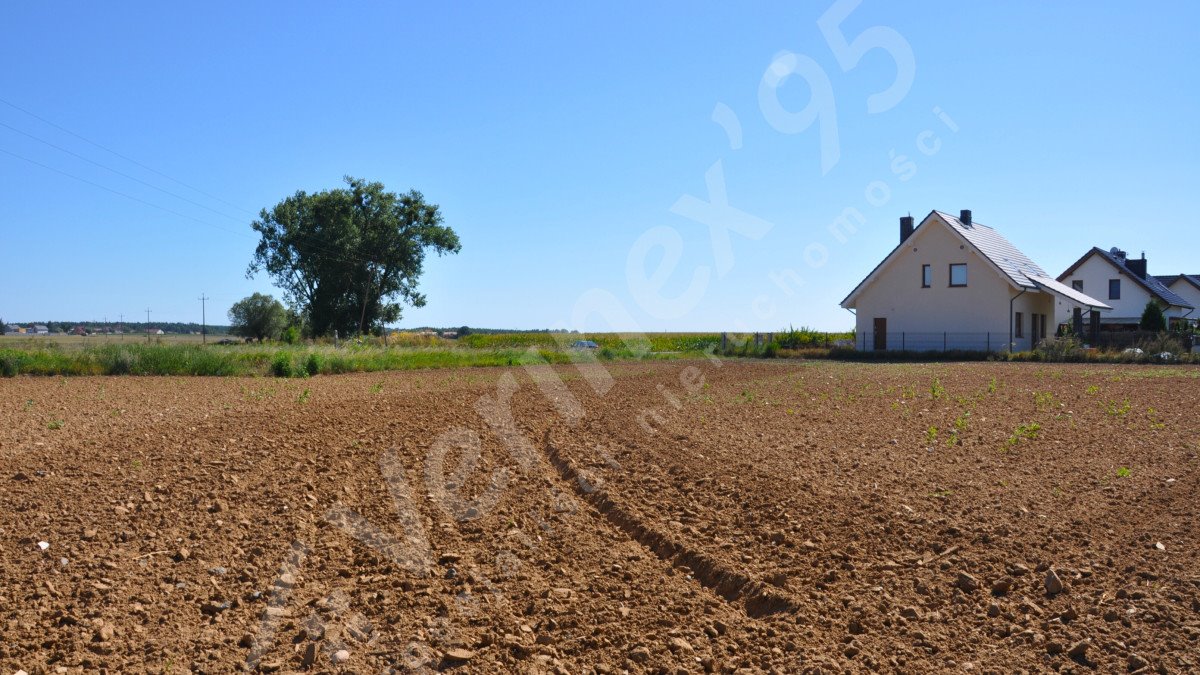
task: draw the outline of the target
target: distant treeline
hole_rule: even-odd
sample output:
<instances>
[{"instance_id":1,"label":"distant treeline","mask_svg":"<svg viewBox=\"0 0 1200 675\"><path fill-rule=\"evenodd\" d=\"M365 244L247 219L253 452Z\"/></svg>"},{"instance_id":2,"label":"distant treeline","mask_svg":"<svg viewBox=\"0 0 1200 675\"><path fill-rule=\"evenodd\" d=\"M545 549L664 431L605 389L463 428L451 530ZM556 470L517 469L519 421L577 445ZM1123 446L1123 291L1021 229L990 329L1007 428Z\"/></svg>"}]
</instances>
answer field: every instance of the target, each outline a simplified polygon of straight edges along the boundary
<instances>
[{"instance_id":1,"label":"distant treeline","mask_svg":"<svg viewBox=\"0 0 1200 675\"><path fill-rule=\"evenodd\" d=\"M153 329L157 329L169 334L182 334L199 333L202 327L199 323L163 322L139 323L135 322L57 321L36 321L8 325L30 328L36 325L45 325L51 334L60 333L71 333L77 327L81 327L89 333L110 333L121 331L127 334L132 333L145 333L148 326ZM229 326L219 325L209 325L204 328L209 335L224 335L229 333Z\"/></svg>"}]
</instances>

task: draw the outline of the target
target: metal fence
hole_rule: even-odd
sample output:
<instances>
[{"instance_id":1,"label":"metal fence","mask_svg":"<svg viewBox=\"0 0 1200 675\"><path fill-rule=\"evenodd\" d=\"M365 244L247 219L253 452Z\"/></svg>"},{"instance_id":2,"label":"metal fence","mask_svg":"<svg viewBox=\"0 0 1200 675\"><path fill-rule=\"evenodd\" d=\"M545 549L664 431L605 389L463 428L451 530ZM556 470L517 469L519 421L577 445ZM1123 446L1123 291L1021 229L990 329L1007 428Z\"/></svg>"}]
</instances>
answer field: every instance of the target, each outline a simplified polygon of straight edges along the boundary
<instances>
[{"instance_id":1,"label":"metal fence","mask_svg":"<svg viewBox=\"0 0 1200 675\"><path fill-rule=\"evenodd\" d=\"M870 332L858 334L856 341L856 348L863 351L885 350L890 351L956 351L995 352L1007 350L1009 337L1008 333L984 332L913 332L901 331L882 334ZM877 342L876 337L883 339Z\"/></svg>"},{"instance_id":2,"label":"metal fence","mask_svg":"<svg viewBox=\"0 0 1200 675\"><path fill-rule=\"evenodd\" d=\"M986 332L888 332L884 335L869 332L857 334L854 347L862 351L942 351L1000 352L1009 350L1009 337L1008 333ZM1081 342L1085 345L1103 350L1111 351L1140 346L1148 341L1159 339L1160 333L1144 331L1102 331L1094 339L1086 335ZM1185 351L1190 351L1197 342L1192 334L1170 334L1178 340ZM1028 336L1016 339L1018 350L1030 348ZM883 338L882 342L876 343L877 336Z\"/></svg>"}]
</instances>

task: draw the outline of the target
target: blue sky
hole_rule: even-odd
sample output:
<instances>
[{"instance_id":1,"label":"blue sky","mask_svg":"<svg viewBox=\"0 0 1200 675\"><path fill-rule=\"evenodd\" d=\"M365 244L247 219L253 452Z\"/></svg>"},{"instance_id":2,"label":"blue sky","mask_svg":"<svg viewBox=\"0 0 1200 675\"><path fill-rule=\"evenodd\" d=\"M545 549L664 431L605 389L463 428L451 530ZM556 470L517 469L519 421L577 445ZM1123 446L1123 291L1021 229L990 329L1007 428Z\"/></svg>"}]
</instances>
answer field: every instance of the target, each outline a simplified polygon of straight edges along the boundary
<instances>
[{"instance_id":1,"label":"blue sky","mask_svg":"<svg viewBox=\"0 0 1200 675\"><path fill-rule=\"evenodd\" d=\"M336 188L346 174L425 192L464 241L461 255L430 259L421 285L429 306L407 310L401 324L611 330L772 330L791 325L846 330L854 319L837 304L896 243L899 215L971 208L977 221L994 226L1053 274L1095 245L1147 252L1152 273L1200 272L1194 196L1200 156L1199 12L1194 4L1066 3L834 2L731 5L724 3L469 4L329 3L9 3L0 36L0 316L10 321L141 318L199 321L201 292L208 294L210 321L251 291L278 292L267 277L244 278L255 242L248 224L257 212L295 191ZM839 240L828 226L849 207L863 215L861 227ZM709 218L707 178L723 183L729 209ZM882 110L868 111L868 99L892 87L898 76L912 78ZM718 107L738 123L740 138L712 120ZM828 11L846 15L831 31L817 23ZM781 81L770 74L795 63L810 64ZM712 225L728 234L728 250L713 246ZM802 112L811 101L820 113L807 127ZM748 216L759 230L746 237L737 230Z\"/></svg>"}]
</instances>

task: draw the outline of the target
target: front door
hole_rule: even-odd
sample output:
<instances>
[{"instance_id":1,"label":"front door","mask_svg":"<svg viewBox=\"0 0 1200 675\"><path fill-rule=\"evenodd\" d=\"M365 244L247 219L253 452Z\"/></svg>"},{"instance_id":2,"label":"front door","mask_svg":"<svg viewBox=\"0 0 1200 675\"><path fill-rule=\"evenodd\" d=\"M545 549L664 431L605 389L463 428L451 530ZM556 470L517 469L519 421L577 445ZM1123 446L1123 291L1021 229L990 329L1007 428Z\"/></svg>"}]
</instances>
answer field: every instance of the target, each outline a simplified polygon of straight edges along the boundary
<instances>
[{"instance_id":1,"label":"front door","mask_svg":"<svg viewBox=\"0 0 1200 675\"><path fill-rule=\"evenodd\" d=\"M879 351L887 351L887 322L886 318L874 318L874 350Z\"/></svg>"}]
</instances>

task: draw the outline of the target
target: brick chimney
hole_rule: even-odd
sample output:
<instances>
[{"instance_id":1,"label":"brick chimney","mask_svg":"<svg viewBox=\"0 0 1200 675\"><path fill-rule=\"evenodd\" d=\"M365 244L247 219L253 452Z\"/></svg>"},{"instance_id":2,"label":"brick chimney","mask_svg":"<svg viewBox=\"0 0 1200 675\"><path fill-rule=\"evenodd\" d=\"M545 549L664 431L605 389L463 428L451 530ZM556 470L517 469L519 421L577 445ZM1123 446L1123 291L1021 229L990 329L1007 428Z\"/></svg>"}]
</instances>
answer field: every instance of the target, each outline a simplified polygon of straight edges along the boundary
<instances>
[{"instance_id":1,"label":"brick chimney","mask_svg":"<svg viewBox=\"0 0 1200 675\"><path fill-rule=\"evenodd\" d=\"M971 210L963 209L965 210L960 210L960 220L964 226L970 227L972 224L972 214Z\"/></svg>"},{"instance_id":2,"label":"brick chimney","mask_svg":"<svg viewBox=\"0 0 1200 675\"><path fill-rule=\"evenodd\" d=\"M902 244L914 233L914 218L911 216L905 216L900 218L900 243Z\"/></svg>"},{"instance_id":3,"label":"brick chimney","mask_svg":"<svg viewBox=\"0 0 1200 675\"><path fill-rule=\"evenodd\" d=\"M1142 279L1146 279L1147 275L1147 260L1143 250L1141 259L1126 259L1125 264L1128 269Z\"/></svg>"}]
</instances>

